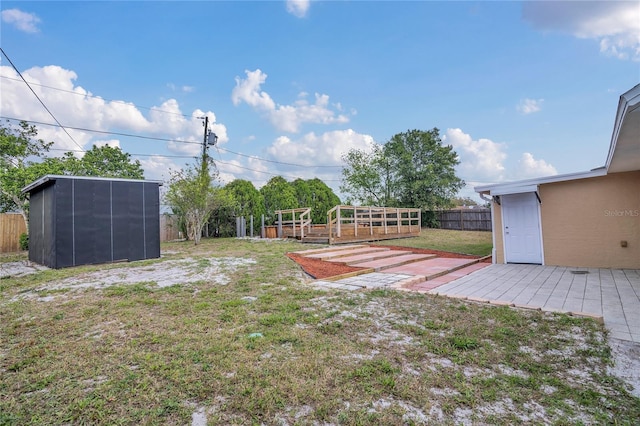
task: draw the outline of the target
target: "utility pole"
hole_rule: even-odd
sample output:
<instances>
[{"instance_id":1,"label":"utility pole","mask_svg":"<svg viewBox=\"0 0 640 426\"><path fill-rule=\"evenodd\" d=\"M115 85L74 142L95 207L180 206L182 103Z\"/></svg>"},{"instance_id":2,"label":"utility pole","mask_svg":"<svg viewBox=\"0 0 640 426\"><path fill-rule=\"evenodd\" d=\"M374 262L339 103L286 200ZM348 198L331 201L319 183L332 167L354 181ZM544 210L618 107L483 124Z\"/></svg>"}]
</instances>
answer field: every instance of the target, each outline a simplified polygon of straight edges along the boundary
<instances>
[{"instance_id":1,"label":"utility pole","mask_svg":"<svg viewBox=\"0 0 640 426\"><path fill-rule=\"evenodd\" d=\"M201 170L204 171L205 169L205 164L208 160L208 156L207 151L208 145L216 145L218 138L216 134L208 128L209 120L207 116L199 118L204 118L204 133L202 145L203 145L202 150L202 161Z\"/></svg>"},{"instance_id":2,"label":"utility pole","mask_svg":"<svg viewBox=\"0 0 640 426\"><path fill-rule=\"evenodd\" d=\"M203 147L202 154L203 170L204 168L204 162L206 161L207 153L207 142L208 124L208 120L209 122L208 116L205 116L204 128Z\"/></svg>"}]
</instances>

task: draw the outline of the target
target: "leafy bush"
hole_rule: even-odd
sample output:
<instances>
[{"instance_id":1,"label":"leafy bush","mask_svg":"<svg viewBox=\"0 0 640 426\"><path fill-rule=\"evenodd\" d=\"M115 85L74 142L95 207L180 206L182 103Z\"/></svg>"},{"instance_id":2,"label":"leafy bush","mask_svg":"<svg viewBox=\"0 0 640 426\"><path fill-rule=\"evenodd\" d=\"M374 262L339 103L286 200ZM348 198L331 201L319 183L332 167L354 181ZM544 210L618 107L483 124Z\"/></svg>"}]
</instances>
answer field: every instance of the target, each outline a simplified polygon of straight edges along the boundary
<instances>
[{"instance_id":1,"label":"leafy bush","mask_svg":"<svg viewBox=\"0 0 640 426\"><path fill-rule=\"evenodd\" d=\"M22 233L19 238L19 243L21 251L22 250L28 250L29 246L29 235L25 233Z\"/></svg>"}]
</instances>

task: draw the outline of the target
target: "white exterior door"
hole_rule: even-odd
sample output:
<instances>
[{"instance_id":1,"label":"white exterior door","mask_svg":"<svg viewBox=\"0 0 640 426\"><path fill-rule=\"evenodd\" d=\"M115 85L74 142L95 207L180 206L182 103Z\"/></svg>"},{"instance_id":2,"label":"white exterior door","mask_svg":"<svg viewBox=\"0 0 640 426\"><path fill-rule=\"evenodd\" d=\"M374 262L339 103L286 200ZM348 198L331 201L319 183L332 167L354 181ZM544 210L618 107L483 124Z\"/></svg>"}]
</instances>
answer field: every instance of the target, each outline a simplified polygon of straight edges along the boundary
<instances>
[{"instance_id":1,"label":"white exterior door","mask_svg":"<svg viewBox=\"0 0 640 426\"><path fill-rule=\"evenodd\" d=\"M539 204L535 192L528 192L526 193L505 195L501 196L501 200L503 220L503 232L505 252L505 263L521 263L542 264L542 251L540 221Z\"/></svg>"}]
</instances>

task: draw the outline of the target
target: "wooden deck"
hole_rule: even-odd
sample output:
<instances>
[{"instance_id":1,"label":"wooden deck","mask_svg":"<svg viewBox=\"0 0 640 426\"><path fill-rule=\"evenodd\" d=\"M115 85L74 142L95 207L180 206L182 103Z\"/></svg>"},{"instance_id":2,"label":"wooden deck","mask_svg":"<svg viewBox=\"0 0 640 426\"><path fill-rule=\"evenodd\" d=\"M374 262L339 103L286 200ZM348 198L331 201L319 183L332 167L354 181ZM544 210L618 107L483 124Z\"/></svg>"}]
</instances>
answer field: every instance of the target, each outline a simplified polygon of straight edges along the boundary
<instances>
[{"instance_id":1,"label":"wooden deck","mask_svg":"<svg viewBox=\"0 0 640 426\"><path fill-rule=\"evenodd\" d=\"M336 206L327 213L327 224L313 224L308 220L310 209L298 209L277 211L280 224L266 228L266 237L296 238L306 243L345 244L359 242L369 242L389 239L406 238L418 236L421 230L421 218L420 209L368 207L344 206Z\"/></svg>"}]
</instances>

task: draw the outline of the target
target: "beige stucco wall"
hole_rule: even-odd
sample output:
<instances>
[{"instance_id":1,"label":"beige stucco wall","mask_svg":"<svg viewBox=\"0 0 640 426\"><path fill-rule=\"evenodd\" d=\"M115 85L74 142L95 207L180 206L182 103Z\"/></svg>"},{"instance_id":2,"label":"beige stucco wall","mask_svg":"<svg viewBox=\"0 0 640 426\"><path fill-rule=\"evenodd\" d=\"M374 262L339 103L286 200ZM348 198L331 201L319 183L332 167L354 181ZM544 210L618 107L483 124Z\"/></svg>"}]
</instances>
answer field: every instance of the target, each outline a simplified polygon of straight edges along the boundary
<instances>
[{"instance_id":1,"label":"beige stucco wall","mask_svg":"<svg viewBox=\"0 0 640 426\"><path fill-rule=\"evenodd\" d=\"M494 255L495 257L493 261L500 264L505 263L503 238L502 229L503 231L501 206L496 203L492 203L493 210L492 213L493 226L494 238L494 248L495 252Z\"/></svg>"},{"instance_id":2,"label":"beige stucco wall","mask_svg":"<svg viewBox=\"0 0 640 426\"><path fill-rule=\"evenodd\" d=\"M610 174L605 176L539 185L539 194L542 201L541 207L541 217L544 263L550 265L585 267L618 268L640 269L640 171ZM494 203L495 263L504 263L504 256L501 207ZM627 247L622 247L622 241L626 241Z\"/></svg>"},{"instance_id":3,"label":"beige stucco wall","mask_svg":"<svg viewBox=\"0 0 640 426\"><path fill-rule=\"evenodd\" d=\"M571 266L617 268L640 268L640 171L635 172L615 173L600 177L540 185L542 230L545 264ZM627 247L621 247L621 241L626 241Z\"/></svg>"}]
</instances>

